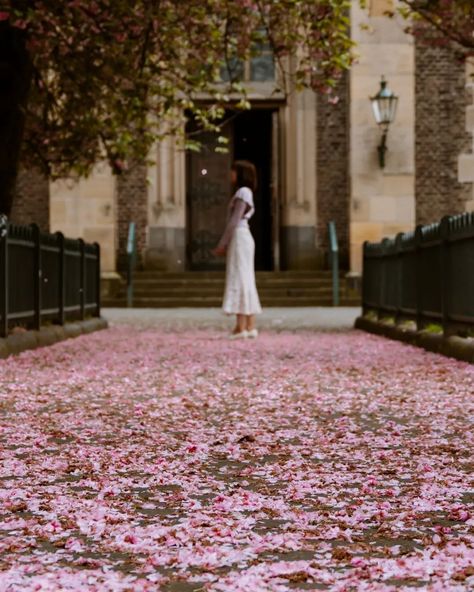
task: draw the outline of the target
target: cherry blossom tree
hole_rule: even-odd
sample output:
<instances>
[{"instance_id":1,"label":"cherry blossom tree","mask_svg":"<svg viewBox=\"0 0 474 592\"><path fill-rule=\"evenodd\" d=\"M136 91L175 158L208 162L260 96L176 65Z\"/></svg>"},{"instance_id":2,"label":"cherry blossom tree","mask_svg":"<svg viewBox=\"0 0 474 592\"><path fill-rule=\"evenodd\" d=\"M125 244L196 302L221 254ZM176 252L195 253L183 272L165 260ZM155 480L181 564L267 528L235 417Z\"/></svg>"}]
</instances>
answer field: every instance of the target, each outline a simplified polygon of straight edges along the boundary
<instances>
[{"instance_id":1,"label":"cherry blossom tree","mask_svg":"<svg viewBox=\"0 0 474 592\"><path fill-rule=\"evenodd\" d=\"M462 54L467 57L474 57L474 2L470 0L401 0L402 6L402 13L407 17L413 19L413 24L410 28L411 32L425 40L430 44L445 45L453 43L457 46Z\"/></svg>"},{"instance_id":2,"label":"cherry blossom tree","mask_svg":"<svg viewBox=\"0 0 474 592\"><path fill-rule=\"evenodd\" d=\"M38 167L52 178L69 174L87 175L97 161L107 159L115 173L119 173L128 161L145 159L155 141L178 130L169 123L171 114L186 113L211 130L231 100L242 107L249 106L235 65L259 53L265 45L273 50L283 92L307 87L325 91L332 88L343 70L350 65L351 49L348 22L349 0L63 0L0 0L0 212L9 214L18 164ZM225 85L220 82L223 67L227 75Z\"/></svg>"}]
</instances>

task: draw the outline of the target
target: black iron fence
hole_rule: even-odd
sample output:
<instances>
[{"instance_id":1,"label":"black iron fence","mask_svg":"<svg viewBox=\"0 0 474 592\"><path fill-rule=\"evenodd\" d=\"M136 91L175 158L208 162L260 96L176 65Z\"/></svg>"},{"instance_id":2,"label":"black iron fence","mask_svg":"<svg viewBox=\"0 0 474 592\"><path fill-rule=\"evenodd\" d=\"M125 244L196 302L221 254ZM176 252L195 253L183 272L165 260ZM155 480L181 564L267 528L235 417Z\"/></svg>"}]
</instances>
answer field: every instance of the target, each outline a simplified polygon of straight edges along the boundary
<instances>
[{"instance_id":1,"label":"black iron fence","mask_svg":"<svg viewBox=\"0 0 474 592\"><path fill-rule=\"evenodd\" d=\"M88 317L100 316L100 248L98 244L89 244L80 239L76 240L65 238L62 233L50 234L42 233L36 225L26 226L15 226L3 218L0 222L0 336L5 337L14 326L22 326L26 328L39 329L41 325L48 322L63 325L66 321L83 320Z\"/></svg>"},{"instance_id":2,"label":"black iron fence","mask_svg":"<svg viewBox=\"0 0 474 592\"><path fill-rule=\"evenodd\" d=\"M461 334L474 327L474 212L443 218L440 223L417 227L415 231L398 235L393 239L385 239L379 243L364 243L363 299L364 314L374 311L379 318L390 316L398 323L404 320L414 320L420 330L431 324L441 324L445 335Z\"/></svg>"}]
</instances>

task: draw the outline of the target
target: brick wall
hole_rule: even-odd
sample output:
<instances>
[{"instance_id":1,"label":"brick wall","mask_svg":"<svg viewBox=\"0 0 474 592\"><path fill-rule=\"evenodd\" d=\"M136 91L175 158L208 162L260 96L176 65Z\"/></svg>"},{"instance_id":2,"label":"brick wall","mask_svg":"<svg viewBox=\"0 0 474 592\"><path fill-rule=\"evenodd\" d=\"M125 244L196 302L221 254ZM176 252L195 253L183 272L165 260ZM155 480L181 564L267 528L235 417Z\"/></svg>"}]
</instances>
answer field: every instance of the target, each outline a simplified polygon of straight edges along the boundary
<instances>
[{"instance_id":1,"label":"brick wall","mask_svg":"<svg viewBox=\"0 0 474 592\"><path fill-rule=\"evenodd\" d=\"M464 212L466 203L470 198L470 186L458 182L458 158L460 154L467 151L472 140L465 128L467 99L465 71L465 65L451 48L428 47L417 40L415 48L416 82L415 160L416 164L416 218L418 224L427 224L438 220L444 216Z\"/></svg>"},{"instance_id":2,"label":"brick wall","mask_svg":"<svg viewBox=\"0 0 474 592\"><path fill-rule=\"evenodd\" d=\"M146 244L147 218L147 169L146 165L140 164L131 164L128 170L117 177L117 208L118 238L117 269L124 270L126 266L126 249L127 245L129 222L135 222L136 226L137 247L139 258L139 264L141 264Z\"/></svg>"},{"instance_id":3,"label":"brick wall","mask_svg":"<svg viewBox=\"0 0 474 592\"><path fill-rule=\"evenodd\" d=\"M317 109L317 229L316 238L318 251L320 252L323 265L327 265L329 247L327 225L330 220L335 220L338 235L340 255L340 263L342 267L348 268L349 253L349 228L350 182L349 159L350 143L349 96L349 76L347 72L339 83L336 93L339 99L337 104L331 104L325 96L318 96Z\"/></svg>"},{"instance_id":4,"label":"brick wall","mask_svg":"<svg viewBox=\"0 0 474 592\"><path fill-rule=\"evenodd\" d=\"M49 231L50 221L50 200L49 179L37 170L33 169L21 170L18 176L15 195L10 219L13 223L27 225L35 222L45 232Z\"/></svg>"}]
</instances>

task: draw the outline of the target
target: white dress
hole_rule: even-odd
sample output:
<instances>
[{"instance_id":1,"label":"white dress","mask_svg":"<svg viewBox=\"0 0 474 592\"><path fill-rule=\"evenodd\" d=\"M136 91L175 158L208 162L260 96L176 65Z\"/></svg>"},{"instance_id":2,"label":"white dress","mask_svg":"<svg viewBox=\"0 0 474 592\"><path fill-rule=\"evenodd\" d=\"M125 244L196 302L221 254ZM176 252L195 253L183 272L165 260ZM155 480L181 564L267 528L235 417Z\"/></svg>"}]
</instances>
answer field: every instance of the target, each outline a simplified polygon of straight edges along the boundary
<instances>
[{"instance_id":1,"label":"white dress","mask_svg":"<svg viewBox=\"0 0 474 592\"><path fill-rule=\"evenodd\" d=\"M255 249L255 243L249 227L249 220L255 212L252 190L247 187L241 187L234 195L229 205L229 215L230 217L236 199L241 199L250 207L235 228L227 250L226 271L226 282L223 306L223 311L227 314L255 315L262 312L256 285L254 265Z\"/></svg>"}]
</instances>

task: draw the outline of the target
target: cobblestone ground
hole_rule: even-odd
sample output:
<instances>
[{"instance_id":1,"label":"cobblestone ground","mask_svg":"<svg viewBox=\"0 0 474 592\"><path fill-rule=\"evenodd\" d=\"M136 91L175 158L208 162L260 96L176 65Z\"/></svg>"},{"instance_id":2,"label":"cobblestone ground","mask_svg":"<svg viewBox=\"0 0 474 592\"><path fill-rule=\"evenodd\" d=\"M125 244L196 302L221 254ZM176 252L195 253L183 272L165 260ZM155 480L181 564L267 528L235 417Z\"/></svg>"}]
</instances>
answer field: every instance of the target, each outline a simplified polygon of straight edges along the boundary
<instances>
[{"instance_id":1,"label":"cobblestone ground","mask_svg":"<svg viewBox=\"0 0 474 592\"><path fill-rule=\"evenodd\" d=\"M474 483L473 470L474 367L359 332L267 331L256 341L229 342L215 329L169 331L169 327L133 322L0 362L0 592L67 591L278 592L290 590L379 591L398 590L463 591L474 590Z\"/></svg>"}]
</instances>

